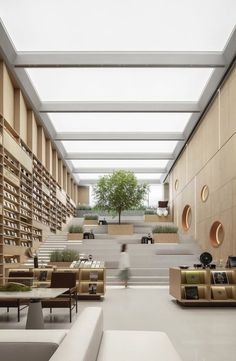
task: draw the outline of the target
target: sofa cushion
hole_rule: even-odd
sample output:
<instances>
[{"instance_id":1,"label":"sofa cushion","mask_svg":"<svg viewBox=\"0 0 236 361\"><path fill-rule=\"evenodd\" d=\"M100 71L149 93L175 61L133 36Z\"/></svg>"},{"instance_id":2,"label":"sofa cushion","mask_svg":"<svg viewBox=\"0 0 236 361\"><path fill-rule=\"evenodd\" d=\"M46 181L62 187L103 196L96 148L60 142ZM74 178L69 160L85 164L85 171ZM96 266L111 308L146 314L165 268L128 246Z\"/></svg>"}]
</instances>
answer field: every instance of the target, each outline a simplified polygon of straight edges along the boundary
<instances>
[{"instance_id":1,"label":"sofa cushion","mask_svg":"<svg viewBox=\"0 0 236 361\"><path fill-rule=\"evenodd\" d=\"M181 361L180 358L166 334L162 332L148 331L123 331L109 330L104 332L97 361L161 361Z\"/></svg>"},{"instance_id":2,"label":"sofa cushion","mask_svg":"<svg viewBox=\"0 0 236 361\"><path fill-rule=\"evenodd\" d=\"M5 361L48 361L64 338L68 332L65 330L53 330L53 332L50 330L6 330L0 330L0 351L1 359Z\"/></svg>"},{"instance_id":3,"label":"sofa cushion","mask_svg":"<svg viewBox=\"0 0 236 361\"><path fill-rule=\"evenodd\" d=\"M60 346L52 356L49 361L96 361L98 353L103 331L103 324L102 309L99 307L87 307L81 314L77 319L69 331L67 337L63 341Z\"/></svg>"}]
</instances>

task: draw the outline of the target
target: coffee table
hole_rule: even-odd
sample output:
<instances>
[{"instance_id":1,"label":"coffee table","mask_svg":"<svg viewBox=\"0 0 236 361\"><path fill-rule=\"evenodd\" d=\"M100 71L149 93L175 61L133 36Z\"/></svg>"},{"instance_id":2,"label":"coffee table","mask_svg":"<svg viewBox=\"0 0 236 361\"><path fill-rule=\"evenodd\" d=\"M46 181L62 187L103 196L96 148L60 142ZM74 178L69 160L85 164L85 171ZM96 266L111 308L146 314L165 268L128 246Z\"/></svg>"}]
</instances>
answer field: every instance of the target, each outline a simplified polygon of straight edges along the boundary
<instances>
[{"instance_id":1,"label":"coffee table","mask_svg":"<svg viewBox=\"0 0 236 361\"><path fill-rule=\"evenodd\" d=\"M44 329L44 324L42 308L41 300L46 299L55 298L69 289L67 288L34 288L30 291L24 292L21 291L17 292L0 292L0 299L29 299L30 303L29 304L28 312L27 316L26 329Z\"/></svg>"}]
</instances>

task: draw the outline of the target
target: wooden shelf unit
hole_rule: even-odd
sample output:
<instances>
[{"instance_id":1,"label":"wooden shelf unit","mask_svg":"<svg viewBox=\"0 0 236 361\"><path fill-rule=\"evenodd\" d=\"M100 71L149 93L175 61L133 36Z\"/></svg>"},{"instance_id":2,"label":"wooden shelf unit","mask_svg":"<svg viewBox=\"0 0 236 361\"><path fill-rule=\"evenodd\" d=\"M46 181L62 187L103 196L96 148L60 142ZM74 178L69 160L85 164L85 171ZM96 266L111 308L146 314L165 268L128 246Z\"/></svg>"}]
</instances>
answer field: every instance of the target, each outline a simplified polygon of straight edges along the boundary
<instances>
[{"instance_id":1,"label":"wooden shelf unit","mask_svg":"<svg viewBox=\"0 0 236 361\"><path fill-rule=\"evenodd\" d=\"M101 267L97 267L99 268L80 268L79 271L79 286L78 295L84 297L84 296L89 297L103 297L105 293L105 268ZM92 293L92 288L94 291L94 293Z\"/></svg>"},{"instance_id":2,"label":"wooden shelf unit","mask_svg":"<svg viewBox=\"0 0 236 361\"><path fill-rule=\"evenodd\" d=\"M232 268L204 269L195 269L191 268L187 269L182 269L175 267L177 268L170 268L169 273L170 278L169 289L170 295L176 298L177 302L182 305L186 306L209 305L207 306L220 305L227 305L236 306L236 269ZM185 287L197 287L198 293L198 299L186 299L185 292ZM213 274L215 272L224 272L228 280L228 283L214 283L214 279ZM214 289L219 291L219 299L215 294ZM192 275L196 282L190 283L191 277Z\"/></svg>"}]
</instances>

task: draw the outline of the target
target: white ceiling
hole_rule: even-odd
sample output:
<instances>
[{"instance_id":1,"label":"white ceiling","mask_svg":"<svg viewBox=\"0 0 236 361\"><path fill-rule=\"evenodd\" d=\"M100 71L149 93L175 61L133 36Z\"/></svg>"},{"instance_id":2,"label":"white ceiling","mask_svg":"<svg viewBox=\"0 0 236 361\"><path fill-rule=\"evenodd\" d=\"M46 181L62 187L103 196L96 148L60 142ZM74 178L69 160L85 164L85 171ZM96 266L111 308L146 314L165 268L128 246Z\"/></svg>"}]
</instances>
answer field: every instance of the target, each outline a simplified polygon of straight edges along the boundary
<instances>
[{"instance_id":1,"label":"white ceiling","mask_svg":"<svg viewBox=\"0 0 236 361\"><path fill-rule=\"evenodd\" d=\"M66 160L76 180L81 184L94 183L99 175L122 168L134 171L140 180L155 183L164 179L201 116L204 109L226 71L236 52L235 30L236 18L236 0L200 0L195 2L187 0L124 0L87 0L43 0L39 1L21 0L0 0L0 51L7 59L11 69L58 149L60 153Z\"/></svg>"}]
</instances>

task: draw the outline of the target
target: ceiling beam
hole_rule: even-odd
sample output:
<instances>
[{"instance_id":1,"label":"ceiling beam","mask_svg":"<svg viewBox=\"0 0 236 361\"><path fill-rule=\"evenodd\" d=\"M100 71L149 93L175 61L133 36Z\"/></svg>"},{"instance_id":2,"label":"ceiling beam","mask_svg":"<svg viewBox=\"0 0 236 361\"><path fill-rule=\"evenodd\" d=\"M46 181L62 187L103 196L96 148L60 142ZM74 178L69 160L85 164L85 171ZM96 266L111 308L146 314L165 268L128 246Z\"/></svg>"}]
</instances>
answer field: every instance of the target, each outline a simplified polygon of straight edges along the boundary
<instances>
[{"instance_id":1,"label":"ceiling beam","mask_svg":"<svg viewBox=\"0 0 236 361\"><path fill-rule=\"evenodd\" d=\"M86 167L83 167L79 168L75 168L71 171L75 174L82 174L105 173L111 173L114 171L114 167L90 167L84 168ZM133 172L134 173L151 173L156 174L160 173L162 174L166 173L166 169L164 168L150 168L152 167L140 168L131 167L126 170ZM125 169L121 167L120 169Z\"/></svg>"},{"instance_id":2,"label":"ceiling beam","mask_svg":"<svg viewBox=\"0 0 236 361\"><path fill-rule=\"evenodd\" d=\"M64 158L66 160L108 160L112 159L117 160L126 160L124 159L131 160L147 160L151 159L156 160L173 160L174 158L173 154L171 153L150 153L146 152L134 153L109 153L101 153L95 152L87 153L73 152L75 153L70 152L72 153L67 153Z\"/></svg>"},{"instance_id":3,"label":"ceiling beam","mask_svg":"<svg viewBox=\"0 0 236 361\"><path fill-rule=\"evenodd\" d=\"M184 141L185 139L184 135L180 132L175 132L177 133L171 132L63 132L57 133L54 137L54 141L125 141L143 141L147 140L160 141ZM66 118L65 121L66 123Z\"/></svg>"},{"instance_id":4,"label":"ceiling beam","mask_svg":"<svg viewBox=\"0 0 236 361\"><path fill-rule=\"evenodd\" d=\"M121 112L119 113L128 112L146 112L144 113L153 112L151 113L160 112L178 112L185 113L183 112L191 113L200 112L199 106L197 102L186 102L178 101L170 102L166 101L162 102L154 101L114 101L116 102L108 101L83 101L43 101L39 110L41 114L42 113L49 113L47 112L55 113L86 112L92 112L96 113L103 112Z\"/></svg>"},{"instance_id":5,"label":"ceiling beam","mask_svg":"<svg viewBox=\"0 0 236 361\"><path fill-rule=\"evenodd\" d=\"M145 52L140 51L138 52L133 51L129 52L115 51L110 52L100 51L102 52L95 51L85 52L87 51L69 52L53 52L34 51L30 52L18 52L14 64L15 67L33 68L35 67L39 68L60 67L66 68L67 67L131 67L161 67L168 68L175 67L186 68L193 67L197 68L220 67L225 67L225 61L222 52L156 52L155 51Z\"/></svg>"}]
</instances>

